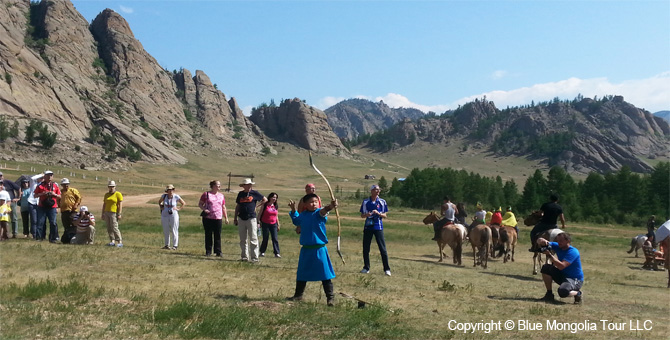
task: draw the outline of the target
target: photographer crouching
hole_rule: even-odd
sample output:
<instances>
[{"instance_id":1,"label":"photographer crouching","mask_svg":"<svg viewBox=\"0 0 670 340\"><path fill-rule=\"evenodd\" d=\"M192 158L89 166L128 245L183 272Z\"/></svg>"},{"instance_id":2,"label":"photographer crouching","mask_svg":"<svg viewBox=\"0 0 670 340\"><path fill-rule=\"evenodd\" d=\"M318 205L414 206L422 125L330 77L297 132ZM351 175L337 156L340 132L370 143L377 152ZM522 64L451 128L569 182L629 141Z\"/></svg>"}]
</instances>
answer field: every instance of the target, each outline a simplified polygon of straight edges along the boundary
<instances>
[{"instance_id":1,"label":"photographer crouching","mask_svg":"<svg viewBox=\"0 0 670 340\"><path fill-rule=\"evenodd\" d=\"M556 236L556 242L550 242L543 238L537 239L537 245L541 247L541 252L547 255L552 260L552 264L545 264L541 269L545 286L547 290L545 296L539 301L554 302L554 295L552 291L552 281L556 282L559 286L558 293L561 298L574 297L574 304L581 304L582 300L582 294L581 290L584 280L579 251L571 245L571 237L569 233L562 233ZM551 253L552 249L556 254Z\"/></svg>"}]
</instances>

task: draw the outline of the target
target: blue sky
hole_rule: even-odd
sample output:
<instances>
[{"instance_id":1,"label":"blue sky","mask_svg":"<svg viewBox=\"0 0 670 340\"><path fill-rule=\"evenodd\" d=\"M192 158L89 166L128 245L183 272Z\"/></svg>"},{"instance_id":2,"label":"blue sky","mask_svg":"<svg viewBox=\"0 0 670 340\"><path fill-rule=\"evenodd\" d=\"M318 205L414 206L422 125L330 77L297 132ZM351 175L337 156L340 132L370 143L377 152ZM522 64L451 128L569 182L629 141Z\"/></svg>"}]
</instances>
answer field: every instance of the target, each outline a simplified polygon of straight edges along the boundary
<instances>
[{"instance_id":1,"label":"blue sky","mask_svg":"<svg viewBox=\"0 0 670 340\"><path fill-rule=\"evenodd\" d=\"M439 113L485 95L500 108L559 98L572 99L579 93L585 96L623 95L627 101L653 112L670 109L670 1L309 1L150 1L73 0L75 7L89 22L105 8L113 9L127 20L135 36L158 62L167 69L203 70L227 97L235 97L247 114L253 106L273 100L298 97L323 110L343 99L358 97L384 102L393 107L411 107Z\"/></svg>"}]
</instances>

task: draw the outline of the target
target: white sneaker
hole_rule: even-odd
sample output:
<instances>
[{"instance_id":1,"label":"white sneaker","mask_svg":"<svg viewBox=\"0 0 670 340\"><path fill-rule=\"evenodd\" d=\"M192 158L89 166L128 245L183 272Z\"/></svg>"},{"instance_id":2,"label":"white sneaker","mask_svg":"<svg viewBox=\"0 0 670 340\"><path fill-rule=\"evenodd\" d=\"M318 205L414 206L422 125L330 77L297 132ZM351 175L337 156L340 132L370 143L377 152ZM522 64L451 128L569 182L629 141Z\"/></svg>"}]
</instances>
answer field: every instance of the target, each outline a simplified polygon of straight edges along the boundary
<instances>
[{"instance_id":1,"label":"white sneaker","mask_svg":"<svg viewBox=\"0 0 670 340\"><path fill-rule=\"evenodd\" d=\"M387 276L391 276L391 271L390 270L386 270L385 272L384 270L384 274Z\"/></svg>"},{"instance_id":2,"label":"white sneaker","mask_svg":"<svg viewBox=\"0 0 670 340\"><path fill-rule=\"evenodd\" d=\"M369 273L369 269L365 269L365 268L361 270L360 273L367 274Z\"/></svg>"},{"instance_id":3,"label":"white sneaker","mask_svg":"<svg viewBox=\"0 0 670 340\"><path fill-rule=\"evenodd\" d=\"M106 245L108 246L113 246L117 245L113 242L111 242Z\"/></svg>"}]
</instances>

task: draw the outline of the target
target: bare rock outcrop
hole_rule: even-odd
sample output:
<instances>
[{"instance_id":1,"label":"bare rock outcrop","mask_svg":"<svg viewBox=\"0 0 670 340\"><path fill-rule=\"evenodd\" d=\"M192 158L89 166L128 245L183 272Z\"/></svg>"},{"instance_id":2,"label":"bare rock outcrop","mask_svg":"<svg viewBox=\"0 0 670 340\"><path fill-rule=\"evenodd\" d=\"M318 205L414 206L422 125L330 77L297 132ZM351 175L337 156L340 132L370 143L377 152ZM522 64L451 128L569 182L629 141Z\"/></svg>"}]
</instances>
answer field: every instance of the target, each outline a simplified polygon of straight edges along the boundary
<instances>
[{"instance_id":1,"label":"bare rock outcrop","mask_svg":"<svg viewBox=\"0 0 670 340\"><path fill-rule=\"evenodd\" d=\"M261 128L267 136L279 140L293 143L300 147L310 150L335 154L345 152L346 150L339 139L335 134L328 124L326 116L324 112L308 105L297 98L290 100L284 100L279 107L261 107L254 110L251 115L250 120Z\"/></svg>"}]
</instances>

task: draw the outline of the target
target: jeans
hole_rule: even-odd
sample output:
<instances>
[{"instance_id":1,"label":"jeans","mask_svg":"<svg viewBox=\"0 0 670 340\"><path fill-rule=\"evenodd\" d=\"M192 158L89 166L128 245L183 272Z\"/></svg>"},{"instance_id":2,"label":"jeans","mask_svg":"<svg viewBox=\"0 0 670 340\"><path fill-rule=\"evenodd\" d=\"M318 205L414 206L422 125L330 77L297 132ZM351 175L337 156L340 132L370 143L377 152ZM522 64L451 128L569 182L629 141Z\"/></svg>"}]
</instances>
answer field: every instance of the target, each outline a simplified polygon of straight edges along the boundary
<instances>
[{"instance_id":1,"label":"jeans","mask_svg":"<svg viewBox=\"0 0 670 340\"><path fill-rule=\"evenodd\" d=\"M49 233L49 241L54 242L58 240L58 227L56 218L57 212L56 208L49 207L45 207L37 206L37 220L38 220L36 229L35 238L42 241L46 236L46 219L48 218L50 226Z\"/></svg>"},{"instance_id":2,"label":"jeans","mask_svg":"<svg viewBox=\"0 0 670 340\"><path fill-rule=\"evenodd\" d=\"M384 271L390 270L384 236L383 230L371 230L365 229L363 239L363 247L364 269L370 270L370 262L369 257L371 241L373 236L375 237L382 259Z\"/></svg>"},{"instance_id":3,"label":"jeans","mask_svg":"<svg viewBox=\"0 0 670 340\"><path fill-rule=\"evenodd\" d=\"M221 241L222 219L209 219L203 217L202 221L205 232L205 245L206 255L211 255L213 251L217 255L221 255Z\"/></svg>"},{"instance_id":4,"label":"jeans","mask_svg":"<svg viewBox=\"0 0 670 340\"><path fill-rule=\"evenodd\" d=\"M275 255L280 255L280 250L278 240L277 223L273 224L268 224L261 222L262 232L262 241L260 249L260 253L265 253L267 248L269 235L271 237L273 247L273 251Z\"/></svg>"},{"instance_id":5,"label":"jeans","mask_svg":"<svg viewBox=\"0 0 670 340\"><path fill-rule=\"evenodd\" d=\"M33 239L35 236L35 230L37 223L37 206L30 204L28 204L28 210L21 212L21 216L23 224L23 235L32 235Z\"/></svg>"},{"instance_id":6,"label":"jeans","mask_svg":"<svg viewBox=\"0 0 670 340\"><path fill-rule=\"evenodd\" d=\"M18 222L19 216L17 206L17 202L11 202L10 206L12 210L10 216L11 223L12 227L12 233L14 237L18 234Z\"/></svg>"}]
</instances>

